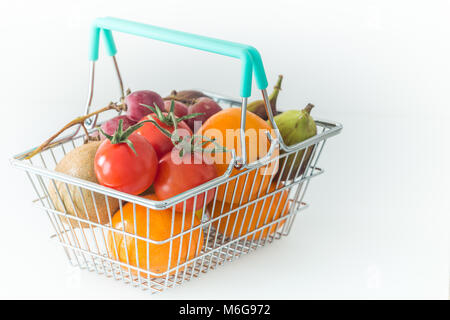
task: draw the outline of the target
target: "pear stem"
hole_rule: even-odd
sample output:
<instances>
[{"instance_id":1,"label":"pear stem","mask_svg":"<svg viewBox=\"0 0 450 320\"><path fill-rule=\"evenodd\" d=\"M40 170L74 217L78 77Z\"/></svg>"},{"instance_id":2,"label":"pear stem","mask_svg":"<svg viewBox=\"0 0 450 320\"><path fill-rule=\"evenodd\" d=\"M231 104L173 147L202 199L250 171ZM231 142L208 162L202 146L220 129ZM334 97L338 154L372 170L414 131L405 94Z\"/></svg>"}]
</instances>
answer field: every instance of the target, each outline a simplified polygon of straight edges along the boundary
<instances>
[{"instance_id":1,"label":"pear stem","mask_svg":"<svg viewBox=\"0 0 450 320\"><path fill-rule=\"evenodd\" d=\"M275 84L274 89L282 90L281 89L281 84L283 79L283 75L279 75L278 78L276 85Z\"/></svg>"},{"instance_id":2,"label":"pear stem","mask_svg":"<svg viewBox=\"0 0 450 320\"><path fill-rule=\"evenodd\" d=\"M281 84L283 79L283 75L279 75L275 87L274 85L274 89L271 94L269 98L273 114L276 114L276 104L278 95L281 89Z\"/></svg>"},{"instance_id":3,"label":"pear stem","mask_svg":"<svg viewBox=\"0 0 450 320\"><path fill-rule=\"evenodd\" d=\"M314 109L314 105L310 103L307 104L307 105L303 110L307 112L309 115L310 113L312 109L313 107Z\"/></svg>"}]
</instances>

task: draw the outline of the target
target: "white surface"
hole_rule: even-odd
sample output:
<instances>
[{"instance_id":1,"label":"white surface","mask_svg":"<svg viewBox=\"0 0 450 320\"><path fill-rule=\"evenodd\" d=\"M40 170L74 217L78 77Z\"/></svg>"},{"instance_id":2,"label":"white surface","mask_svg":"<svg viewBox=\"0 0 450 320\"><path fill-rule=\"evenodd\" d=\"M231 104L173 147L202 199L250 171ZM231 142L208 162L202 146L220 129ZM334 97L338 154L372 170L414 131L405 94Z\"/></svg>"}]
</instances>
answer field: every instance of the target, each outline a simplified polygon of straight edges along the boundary
<instances>
[{"instance_id":1,"label":"white surface","mask_svg":"<svg viewBox=\"0 0 450 320\"><path fill-rule=\"evenodd\" d=\"M233 1L86 1L68 2L44 1L4 1L0 3L1 75L0 84L4 114L1 157L0 298L151 298L156 299L195 298L448 298L449 268L448 216L449 209L448 131L450 74L449 1L259 1L255 2ZM261 52L271 87L279 72L286 77L278 102L285 107L302 107L308 102L315 103L314 116L344 123L344 133L328 141L320 163L327 173L312 181L306 199L312 206L296 219L290 236L175 289L156 296L91 273L70 268L62 250L49 240L50 229L45 214L32 207L30 201L34 195L24 173L10 167L7 160L12 155L39 144L69 120L82 112L87 92L88 69L87 52L89 23L95 16L116 16L254 45ZM118 58L126 85L134 89L153 89L164 95L175 89L200 87L234 96L238 95L240 66L236 60L117 34ZM111 62L101 49L95 102L99 107L117 97L118 89Z\"/></svg>"}]
</instances>

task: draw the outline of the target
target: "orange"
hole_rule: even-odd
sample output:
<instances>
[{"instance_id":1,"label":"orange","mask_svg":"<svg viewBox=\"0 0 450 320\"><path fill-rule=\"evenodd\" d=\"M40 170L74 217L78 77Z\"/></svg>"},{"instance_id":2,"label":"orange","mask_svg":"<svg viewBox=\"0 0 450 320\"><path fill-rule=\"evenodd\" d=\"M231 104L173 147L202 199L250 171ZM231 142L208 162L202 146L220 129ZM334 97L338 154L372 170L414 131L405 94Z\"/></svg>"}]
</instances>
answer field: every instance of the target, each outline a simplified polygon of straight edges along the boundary
<instances>
[{"instance_id":1,"label":"orange","mask_svg":"<svg viewBox=\"0 0 450 320\"><path fill-rule=\"evenodd\" d=\"M147 216L147 208L139 205L135 205L136 221L134 218L133 203L126 203L123 207L123 221L120 210L115 213L112 219L112 227L118 230L112 232L108 231L108 250L111 256L122 262L157 274L150 277L164 277L166 271L195 257L199 254L203 244L203 233L201 228L195 229L177 237L175 237L183 231L187 231L201 223L194 213L186 213L183 224L183 213L177 213L176 211L172 220L172 209L160 210L148 209L149 219L149 233L147 230L148 223ZM156 241L163 241L160 243L152 243L123 234L123 228L125 228L125 232ZM158 200L155 195L148 195L144 197L153 200ZM173 236L176 238L169 241L170 237L173 224ZM131 269L132 275L137 275L136 269ZM140 276L147 277L147 273L141 272ZM182 272L184 267L177 269ZM169 274L174 274L176 270L174 270ZM125 268L127 272L129 268Z\"/></svg>"},{"instance_id":2,"label":"orange","mask_svg":"<svg viewBox=\"0 0 450 320\"><path fill-rule=\"evenodd\" d=\"M274 160L267 166L252 170L232 180L228 184L228 189L224 184L218 187L217 200L236 203L240 201L240 196L243 195L243 201L248 201L254 199L260 186L262 185L262 190L266 190L270 180L271 175L275 175L278 168L278 160ZM230 150L234 149L237 156L241 156L240 126L241 108L229 108L221 111L210 117L202 126L197 133L210 139L214 139L220 145L225 147ZM253 162L267 155L270 145L266 132L269 131L273 137L276 137L275 133L268 123L254 113L247 111L245 131L247 163ZM231 160L231 152L217 152L212 155L219 176L225 173ZM245 171L241 170L233 168L231 177ZM279 153L278 147L274 153L272 159L276 159ZM205 148L213 148L212 142L205 145ZM233 199L233 192L237 195Z\"/></svg>"},{"instance_id":3,"label":"orange","mask_svg":"<svg viewBox=\"0 0 450 320\"><path fill-rule=\"evenodd\" d=\"M227 213L239 207L238 206L218 201L217 200L213 211L213 203L208 206L212 218L216 218L223 214L223 217L212 222L212 224L220 233L232 238L237 238L255 230L279 218L288 214L290 207L288 201L288 190L284 190L264 199L260 199L254 203L228 214ZM273 224L270 228L268 227L246 237L247 240L257 240L266 238L268 234L272 235L276 231L277 227L281 227L286 220L282 220L281 222ZM274 182L270 187L270 192L276 191Z\"/></svg>"}]
</instances>

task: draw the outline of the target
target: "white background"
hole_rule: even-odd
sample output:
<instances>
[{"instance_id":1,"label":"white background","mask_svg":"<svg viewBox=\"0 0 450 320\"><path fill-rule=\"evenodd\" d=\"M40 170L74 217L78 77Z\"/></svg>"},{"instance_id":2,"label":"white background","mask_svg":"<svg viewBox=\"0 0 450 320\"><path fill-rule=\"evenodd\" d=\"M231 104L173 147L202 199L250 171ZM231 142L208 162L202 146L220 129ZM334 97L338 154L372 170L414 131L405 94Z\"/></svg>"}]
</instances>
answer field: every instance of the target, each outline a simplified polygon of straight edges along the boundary
<instances>
[{"instance_id":1,"label":"white background","mask_svg":"<svg viewBox=\"0 0 450 320\"><path fill-rule=\"evenodd\" d=\"M0 262L0 298L147 298L156 299L189 298L322 298L329 299L430 298L447 299L449 283L449 137L448 128L450 112L450 5L449 1L191 1L14 1L0 2L0 86L3 115L1 159ZM46 215L32 207L33 191L24 173L10 167L8 160L12 155L39 144L70 120L83 112L88 82L88 46L89 24L96 16L114 16L253 45L261 52L271 88L278 74L285 77L278 104L283 108L300 108L310 101L316 105L312 115L344 123L344 132L328 141L320 162L326 173L312 181L305 200L312 206L297 217L290 236L188 283L156 296L97 275L69 267L63 251L49 239L50 230ZM239 93L240 64L237 60L116 33L119 62L126 86L135 89L151 89L166 95L173 89L202 88L235 96ZM101 47L94 104L99 107L118 97L118 87L110 61Z\"/></svg>"}]
</instances>

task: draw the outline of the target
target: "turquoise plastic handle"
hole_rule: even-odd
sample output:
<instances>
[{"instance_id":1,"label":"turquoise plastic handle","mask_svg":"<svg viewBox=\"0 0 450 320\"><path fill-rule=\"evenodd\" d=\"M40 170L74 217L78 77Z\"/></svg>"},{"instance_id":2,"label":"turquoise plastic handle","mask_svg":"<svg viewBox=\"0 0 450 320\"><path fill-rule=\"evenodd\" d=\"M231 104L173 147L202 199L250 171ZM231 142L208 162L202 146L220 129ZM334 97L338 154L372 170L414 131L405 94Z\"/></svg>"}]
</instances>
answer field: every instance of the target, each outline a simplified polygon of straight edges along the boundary
<instances>
[{"instance_id":1,"label":"turquoise plastic handle","mask_svg":"<svg viewBox=\"0 0 450 320\"><path fill-rule=\"evenodd\" d=\"M252 73L254 72L256 81L258 88L262 90L267 88L268 84L261 57L259 53L254 47L247 45L212 38L150 25L109 17L95 19L91 31L90 61L96 61L98 58L100 30L103 33L108 54L112 56L117 53L117 51L111 31L117 31L130 34L201 50L240 59L242 63L241 76L241 84L240 93L242 97L248 97L251 95Z\"/></svg>"}]
</instances>

